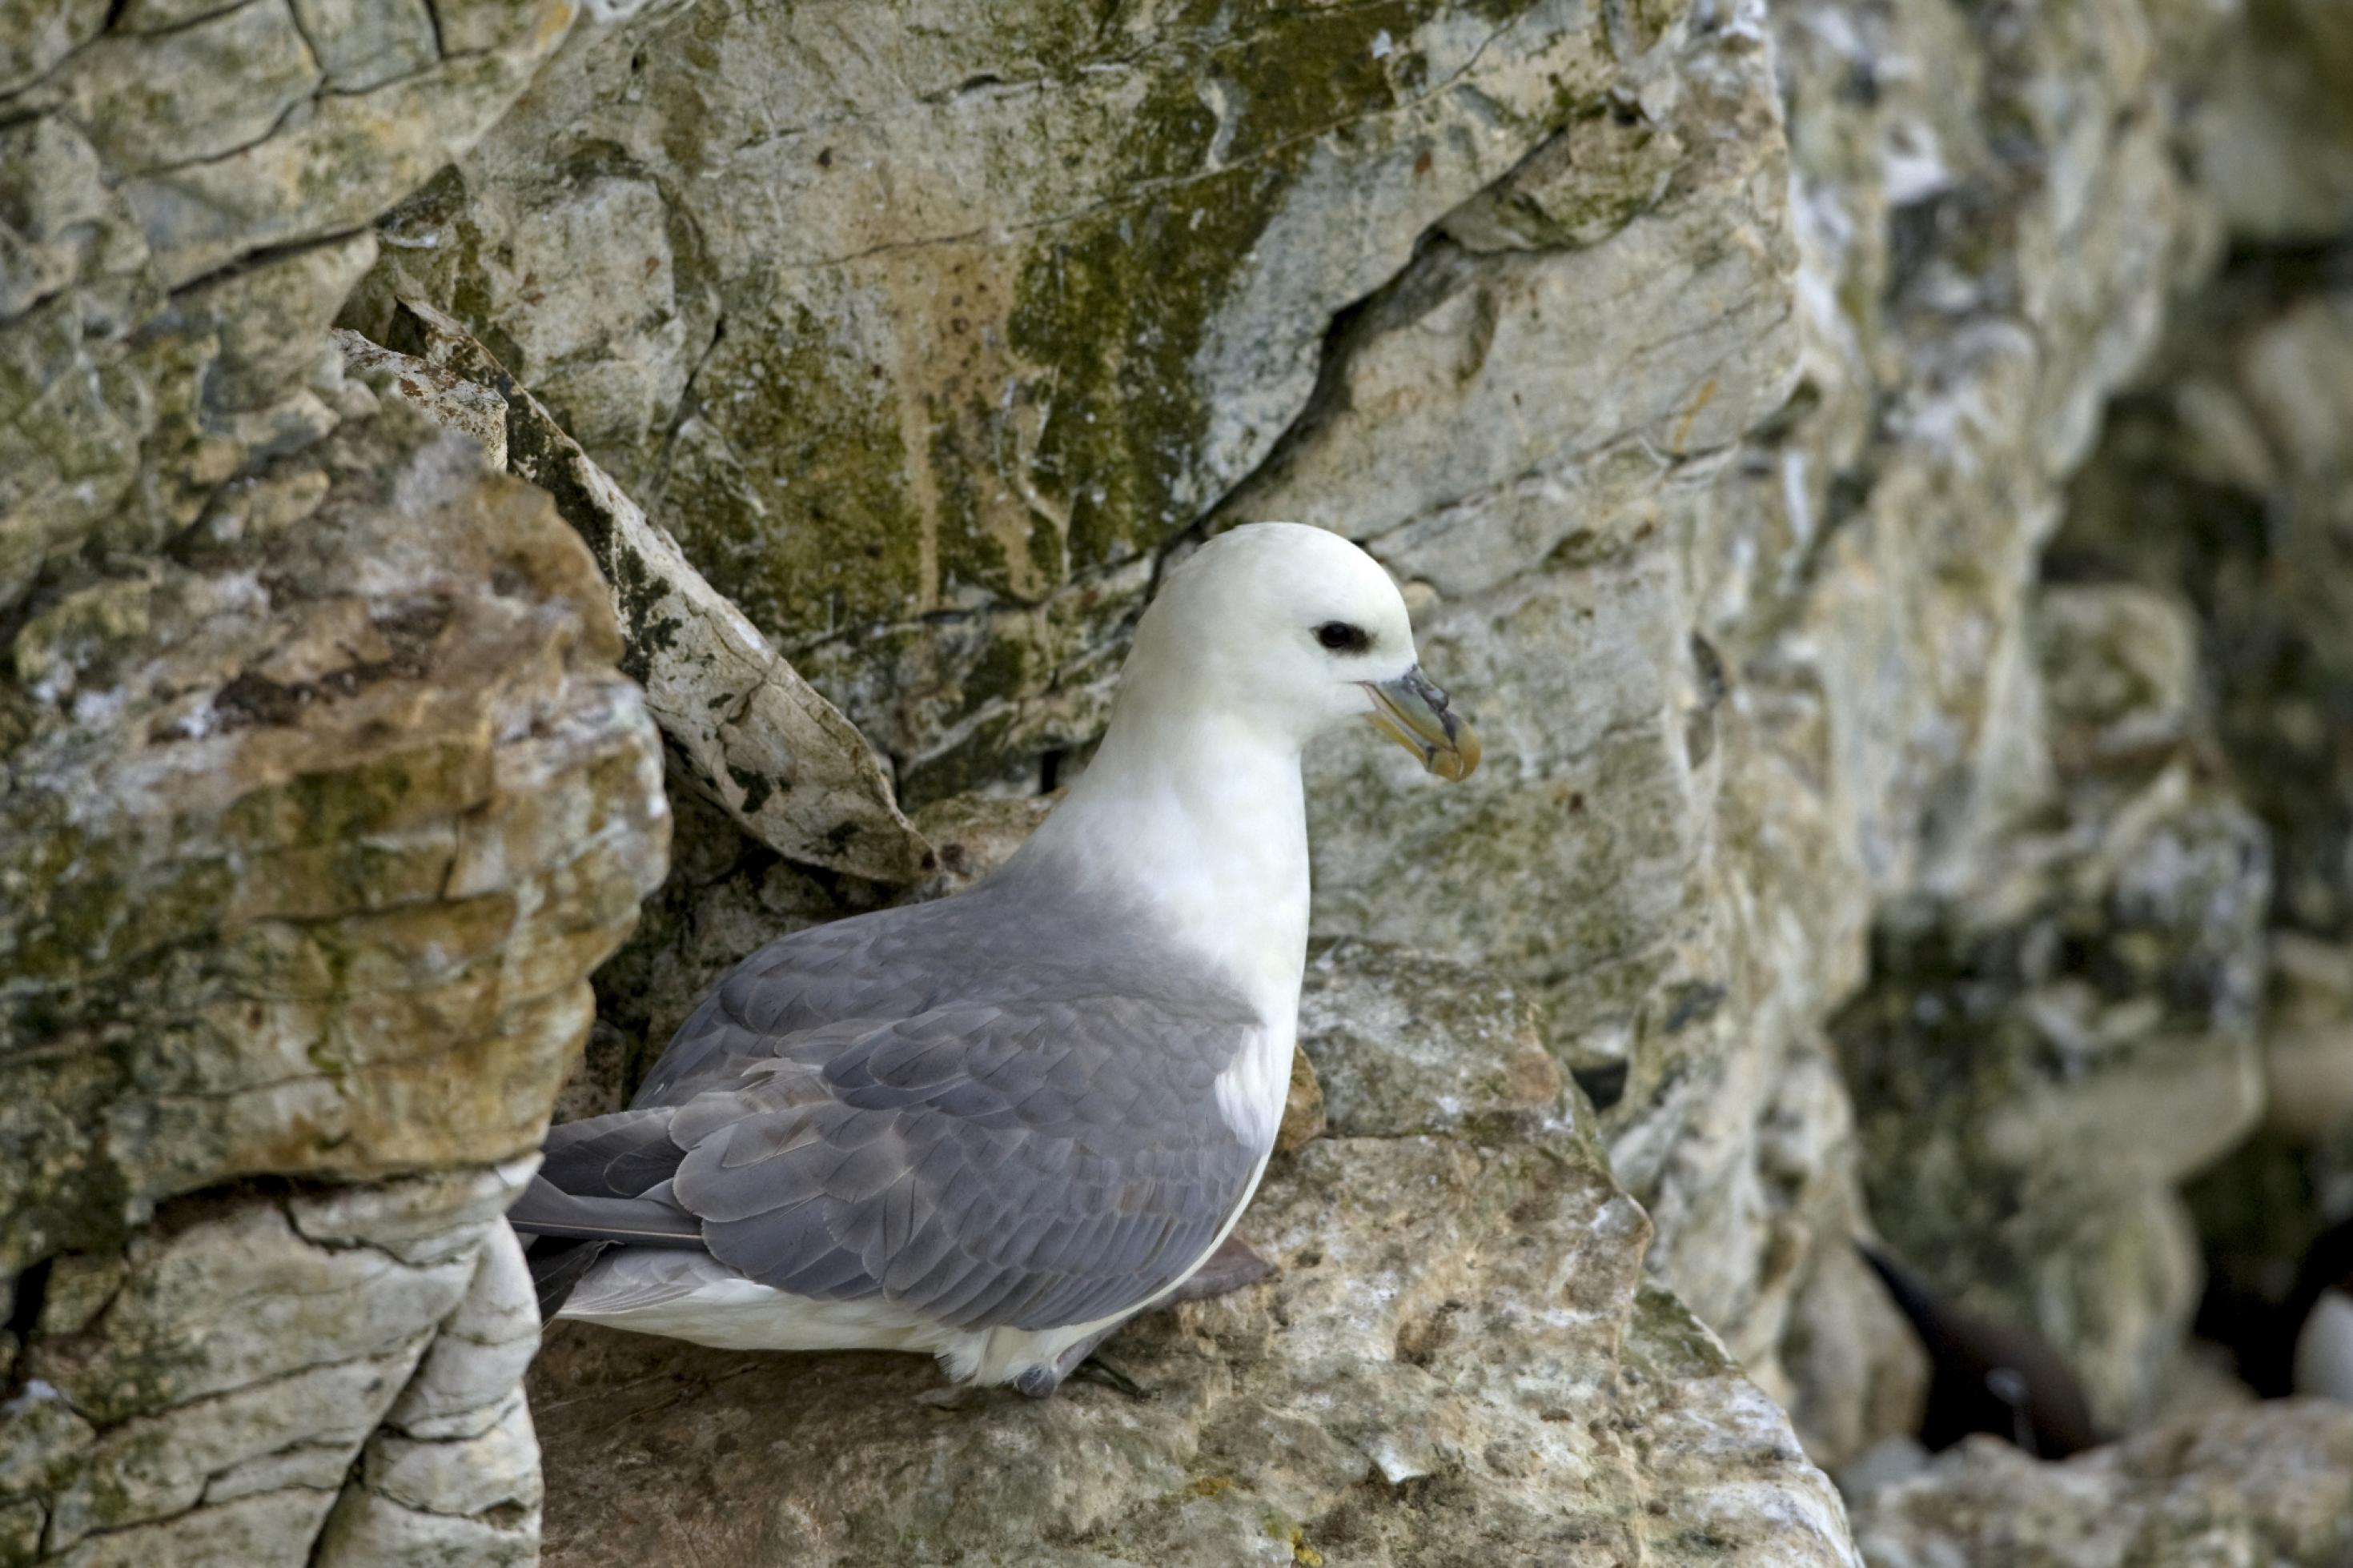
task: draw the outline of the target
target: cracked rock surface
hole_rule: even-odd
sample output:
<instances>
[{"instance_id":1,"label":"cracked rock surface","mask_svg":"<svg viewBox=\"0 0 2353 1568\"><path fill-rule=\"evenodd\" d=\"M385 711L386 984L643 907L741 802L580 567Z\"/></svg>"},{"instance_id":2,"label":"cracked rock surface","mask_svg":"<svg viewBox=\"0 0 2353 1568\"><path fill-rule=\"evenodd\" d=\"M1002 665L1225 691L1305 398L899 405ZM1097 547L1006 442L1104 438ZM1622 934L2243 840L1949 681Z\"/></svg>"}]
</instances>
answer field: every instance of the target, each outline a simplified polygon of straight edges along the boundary
<instances>
[{"instance_id":1,"label":"cracked rock surface","mask_svg":"<svg viewBox=\"0 0 2353 1568\"><path fill-rule=\"evenodd\" d=\"M535 1310L503 1219L556 1092L589 1022L588 971L623 939L660 869L668 829L656 737L638 692L612 668L619 640L587 552L537 490L481 470L478 447L394 410L358 420L241 487L171 558L57 595L23 621L13 645L26 727L0 799L0 873L14 891L0 928L0 1267L14 1276L18 1332L5 1344L15 1396L0 1417L0 1499L23 1528L14 1562L300 1563L333 1510L322 1562L527 1560L535 1533L537 1458L517 1383L536 1340Z\"/></svg>"},{"instance_id":2,"label":"cracked rock surface","mask_svg":"<svg viewBox=\"0 0 2353 1568\"><path fill-rule=\"evenodd\" d=\"M1983 1313L2037 1327L2077 1361L2125 1447L2053 1469L1971 1449L1864 1505L1863 1552L1884 1563L2196 1561L2201 1538L2302 1563L2342 1434L2309 1409L2251 1405L2163 1430L2199 1300L2260 1322L2284 1261L2353 1202L2353 914L2342 544L2353 441L2348 31L2327 0L1356 0L1324 6L1061 0L19 0L0 8L0 1564L531 1562L759 1561L1852 1562L1821 1473L1915 1420L1921 1353L1846 1241L1872 1232ZM1361 735L1313 759L1316 955L1282 1151L1250 1226L1282 1268L1268 1284L1135 1326L1114 1350L1156 1399L943 1400L919 1363L733 1358L567 1331L519 1393L535 1335L497 1213L549 1116L611 1108L720 972L782 931L968 885L1085 764L1131 626L1158 574L1210 530L1281 515L1344 531L1399 576L1428 664L1481 718L1487 763L1447 792Z\"/></svg>"},{"instance_id":3,"label":"cracked rock surface","mask_svg":"<svg viewBox=\"0 0 2353 1568\"><path fill-rule=\"evenodd\" d=\"M550 491L565 519L588 545L613 593L625 644L621 670L645 688L649 710L667 735L680 778L721 808L751 837L797 862L891 884L909 882L934 863L928 845L898 807L890 778L862 735L795 670L733 603L721 595L537 400L453 320L418 300L401 300L387 335L417 352L412 356L377 346L344 329L337 333L350 370L410 401L435 422L476 437L491 467L506 468Z\"/></svg>"}]
</instances>

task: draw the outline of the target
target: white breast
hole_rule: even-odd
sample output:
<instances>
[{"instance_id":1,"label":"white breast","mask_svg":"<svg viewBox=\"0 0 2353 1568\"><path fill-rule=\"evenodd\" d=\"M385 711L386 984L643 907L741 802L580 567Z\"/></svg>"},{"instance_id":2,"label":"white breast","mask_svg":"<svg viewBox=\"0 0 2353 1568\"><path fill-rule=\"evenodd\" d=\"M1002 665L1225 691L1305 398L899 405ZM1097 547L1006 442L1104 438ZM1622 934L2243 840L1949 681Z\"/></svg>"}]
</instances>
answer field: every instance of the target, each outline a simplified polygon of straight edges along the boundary
<instances>
[{"instance_id":1,"label":"white breast","mask_svg":"<svg viewBox=\"0 0 2353 1568\"><path fill-rule=\"evenodd\" d=\"M1287 1100L1295 1034L1295 1013L1272 1026L1255 1032L1232 1062L1213 1081L1219 1114L1247 1146L1263 1152L1271 1148Z\"/></svg>"}]
</instances>

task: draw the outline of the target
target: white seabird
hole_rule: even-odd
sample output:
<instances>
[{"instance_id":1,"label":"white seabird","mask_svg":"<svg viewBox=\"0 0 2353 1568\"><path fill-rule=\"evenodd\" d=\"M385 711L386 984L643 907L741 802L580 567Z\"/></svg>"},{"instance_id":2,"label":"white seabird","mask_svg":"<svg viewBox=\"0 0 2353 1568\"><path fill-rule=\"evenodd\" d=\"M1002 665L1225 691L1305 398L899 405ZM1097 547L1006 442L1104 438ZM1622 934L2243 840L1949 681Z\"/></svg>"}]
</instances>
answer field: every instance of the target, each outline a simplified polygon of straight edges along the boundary
<instances>
[{"instance_id":1,"label":"white seabird","mask_svg":"<svg viewBox=\"0 0 2353 1568\"><path fill-rule=\"evenodd\" d=\"M1477 739L1419 670L1404 601L1385 570L1355 545L1318 528L1267 522L1218 535L1176 569L1139 624L1105 736L1083 776L1005 868L963 895L797 931L745 958L681 1027L628 1110L554 1128L543 1168L510 1218L534 1237L533 1268L554 1315L741 1350L892 1349L934 1353L955 1379L1049 1394L1113 1328L1186 1289L1225 1241L1264 1173L1286 1098L1309 921L1309 865L1301 768L1303 746L1336 727L1367 720L1450 780L1476 765Z\"/></svg>"}]
</instances>

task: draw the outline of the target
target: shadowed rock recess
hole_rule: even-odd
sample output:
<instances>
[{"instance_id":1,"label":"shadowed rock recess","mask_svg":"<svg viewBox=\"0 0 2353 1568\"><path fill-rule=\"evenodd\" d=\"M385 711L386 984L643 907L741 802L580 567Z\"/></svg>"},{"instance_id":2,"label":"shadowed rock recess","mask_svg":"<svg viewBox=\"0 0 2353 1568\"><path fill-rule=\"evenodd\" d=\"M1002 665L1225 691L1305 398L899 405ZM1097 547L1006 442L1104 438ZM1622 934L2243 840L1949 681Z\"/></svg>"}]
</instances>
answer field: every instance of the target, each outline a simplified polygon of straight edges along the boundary
<instances>
[{"instance_id":1,"label":"shadowed rock recess","mask_svg":"<svg viewBox=\"0 0 2353 1568\"><path fill-rule=\"evenodd\" d=\"M2207 1367L2274 1393L2283 1281L2311 1236L2353 1211L2353 32L2326 0L1355 0L1316 6L1116 0L15 0L0 18L0 1565L603 1563L2342 1563L2353 1435L2324 1406L2252 1404ZM693 1001L739 956L783 931L968 885L1087 762L1134 620L1161 570L1211 531L1281 516L1346 532L1404 583L1426 661L1479 712L1487 764L1443 793L1366 735L1311 759L1317 934L1283 1143L1243 1230L1279 1267L1267 1283L1141 1321L1107 1351L1152 1396L948 1394L912 1360L735 1356L574 1328L540 1339L503 1210L549 1119L618 1105ZM2057 1467L1975 1444L1855 1494L1857 1530L1825 1476L1917 1420L1922 1352L1848 1240L1873 1234L1978 1313L2041 1331L2082 1370L2114 1447Z\"/></svg>"}]
</instances>

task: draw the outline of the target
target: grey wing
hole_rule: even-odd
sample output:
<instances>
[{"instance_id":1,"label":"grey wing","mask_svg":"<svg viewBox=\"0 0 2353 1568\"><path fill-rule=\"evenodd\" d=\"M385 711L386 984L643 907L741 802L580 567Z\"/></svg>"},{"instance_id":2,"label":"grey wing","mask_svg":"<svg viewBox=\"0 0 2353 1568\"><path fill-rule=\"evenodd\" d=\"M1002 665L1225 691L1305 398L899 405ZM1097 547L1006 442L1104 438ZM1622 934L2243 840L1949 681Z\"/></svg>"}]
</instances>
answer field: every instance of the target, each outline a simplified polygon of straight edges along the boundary
<instances>
[{"instance_id":1,"label":"grey wing","mask_svg":"<svg viewBox=\"0 0 2353 1568\"><path fill-rule=\"evenodd\" d=\"M1117 910L1003 874L966 895L823 925L783 938L745 959L681 1028L628 1112L555 1129L539 1184L573 1195L638 1202L625 1217L638 1231L691 1219L710 1254L747 1277L803 1296L842 1300L882 1295L957 1327L1052 1327L1110 1317L1160 1295L1204 1253L1246 1195L1265 1151L1245 1145L1219 1110L1215 1079L1263 1027L1245 1000L1208 974L1176 966L1152 931ZM514 1217L526 1229L529 1210L560 1223L559 1205L528 1197Z\"/></svg>"},{"instance_id":2,"label":"grey wing","mask_svg":"<svg viewBox=\"0 0 2353 1568\"><path fill-rule=\"evenodd\" d=\"M944 1008L876 1026L819 1062L795 1051L740 1085L699 1096L674 1112L668 1135L686 1152L669 1184L670 1198L699 1219L711 1255L757 1281L818 1300L881 1295L952 1326L1038 1329L1093 1321L1145 1304L1176 1284L1208 1250L1246 1195L1264 1152L1237 1135L1219 1109L1214 1082L1260 1027L1245 1008L1121 995Z\"/></svg>"},{"instance_id":3,"label":"grey wing","mask_svg":"<svg viewBox=\"0 0 2353 1568\"><path fill-rule=\"evenodd\" d=\"M914 1017L944 1005L1054 985L1050 953L1077 933L1044 930L1069 919L993 883L961 895L926 904L890 909L802 930L774 941L740 962L678 1030L632 1101L634 1108L681 1104L702 1091L737 1081L785 1053L807 1058L816 1039L848 1026L854 1030L883 1019Z\"/></svg>"},{"instance_id":4,"label":"grey wing","mask_svg":"<svg viewBox=\"0 0 2353 1568\"><path fill-rule=\"evenodd\" d=\"M510 1220L527 1241L527 1258L543 1321L568 1303L580 1304L576 1288L617 1246L625 1256L696 1257L708 1262L698 1221L669 1198L669 1177L685 1152L668 1138L669 1110L630 1111L556 1126L543 1142L542 1168L509 1212Z\"/></svg>"},{"instance_id":5,"label":"grey wing","mask_svg":"<svg viewBox=\"0 0 2353 1568\"><path fill-rule=\"evenodd\" d=\"M910 1019L832 1025L750 1055L748 1044L726 1048L748 1068L680 1105L646 1107L554 1129L541 1174L511 1215L518 1229L553 1237L660 1247L695 1245L737 1273L791 1293L827 1300L882 1296L954 1327L1049 1328L1112 1317L1160 1296L1205 1254L1245 1196L1265 1151L1246 1144L1219 1110L1215 1080L1261 1027L1240 1003L1112 995L940 1008ZM721 1007L707 1027L744 1032Z\"/></svg>"}]
</instances>

